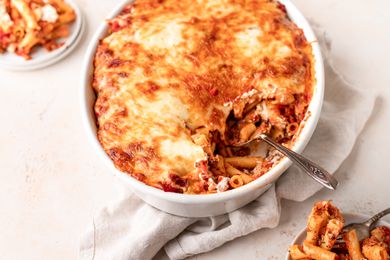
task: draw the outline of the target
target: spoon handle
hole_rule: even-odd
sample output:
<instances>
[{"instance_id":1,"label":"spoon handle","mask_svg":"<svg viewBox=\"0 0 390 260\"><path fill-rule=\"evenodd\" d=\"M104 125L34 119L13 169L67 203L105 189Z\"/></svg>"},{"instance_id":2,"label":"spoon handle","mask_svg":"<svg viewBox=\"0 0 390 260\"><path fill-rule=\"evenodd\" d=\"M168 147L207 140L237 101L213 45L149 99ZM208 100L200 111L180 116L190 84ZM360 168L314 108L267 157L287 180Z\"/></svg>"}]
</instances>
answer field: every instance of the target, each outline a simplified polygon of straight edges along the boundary
<instances>
[{"instance_id":1,"label":"spoon handle","mask_svg":"<svg viewBox=\"0 0 390 260\"><path fill-rule=\"evenodd\" d=\"M374 224L380 219L384 216L390 214L390 208L388 208L384 210L375 215L365 222L365 226L366 224L370 229L371 231L371 227Z\"/></svg>"},{"instance_id":2,"label":"spoon handle","mask_svg":"<svg viewBox=\"0 0 390 260\"><path fill-rule=\"evenodd\" d=\"M265 134L261 134L256 137L261 139L273 147L293 161L293 162L303 170L311 177L325 187L329 189L335 190L338 184L337 180L330 174L324 169L318 165L307 159L301 155L285 147L274 141Z\"/></svg>"}]
</instances>

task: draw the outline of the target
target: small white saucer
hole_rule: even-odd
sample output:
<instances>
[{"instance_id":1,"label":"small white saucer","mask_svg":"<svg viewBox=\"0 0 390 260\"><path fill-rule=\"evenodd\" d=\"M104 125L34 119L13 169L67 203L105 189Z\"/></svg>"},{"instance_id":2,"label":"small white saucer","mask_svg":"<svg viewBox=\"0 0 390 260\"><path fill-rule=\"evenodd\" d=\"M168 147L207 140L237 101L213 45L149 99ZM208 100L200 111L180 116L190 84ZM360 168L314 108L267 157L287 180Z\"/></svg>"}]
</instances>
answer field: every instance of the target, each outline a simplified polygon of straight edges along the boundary
<instances>
[{"instance_id":1,"label":"small white saucer","mask_svg":"<svg viewBox=\"0 0 390 260\"><path fill-rule=\"evenodd\" d=\"M371 216L366 215L362 214L346 213L342 213L344 217L345 221L345 225L347 225L351 223L356 223L363 222L369 219ZM306 228L304 228L294 239L291 244L292 245L298 244L301 245L305 239L306 237ZM387 222L383 220L381 220L376 223L376 226L385 226L390 227L390 223ZM288 252L285 259L287 260L291 260L291 259ZM286 251L289 251L287 247Z\"/></svg>"},{"instance_id":2,"label":"small white saucer","mask_svg":"<svg viewBox=\"0 0 390 260\"><path fill-rule=\"evenodd\" d=\"M34 70L42 68L50 65L62 59L70 53L75 47L77 45L83 34L85 26L85 23L81 12L78 6L74 2L70 0L65 0L74 10L76 14L76 19L70 26L70 35L63 39L59 39L59 41L65 43L61 47L50 52L46 50L41 46L37 47L32 54L32 59L27 60L13 53L6 52L0 55L0 68L16 71L21 71Z\"/></svg>"}]
</instances>

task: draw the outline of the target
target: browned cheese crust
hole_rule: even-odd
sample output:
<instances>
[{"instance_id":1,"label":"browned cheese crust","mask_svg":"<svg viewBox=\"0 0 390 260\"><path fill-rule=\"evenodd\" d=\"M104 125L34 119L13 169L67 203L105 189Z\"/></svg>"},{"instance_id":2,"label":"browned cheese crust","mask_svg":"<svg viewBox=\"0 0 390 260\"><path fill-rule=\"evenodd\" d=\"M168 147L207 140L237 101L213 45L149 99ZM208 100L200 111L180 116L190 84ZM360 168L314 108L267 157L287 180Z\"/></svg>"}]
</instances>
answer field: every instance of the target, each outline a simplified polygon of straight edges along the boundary
<instances>
[{"instance_id":1,"label":"browned cheese crust","mask_svg":"<svg viewBox=\"0 0 390 260\"><path fill-rule=\"evenodd\" d=\"M200 176L205 166L202 162L210 157L201 145L195 144L191 137L200 127L218 135L219 142L229 143L225 122L232 110L237 118L243 117L243 110L249 99L257 99L259 108L256 126L261 123L270 135L276 129L286 132L287 125L291 123L300 124L304 117L313 92L314 79L312 50L303 33L287 16L284 6L275 1L265 0L250 1L240 0L180 0L138 0L125 8L120 15L109 21L110 29L106 37L102 39L97 49L94 61L93 87L97 95L95 109L97 120L99 141L118 169L152 186L168 191L193 194L210 193L209 181ZM277 141L288 144L293 138L292 134ZM218 184L218 176L213 175L213 181ZM272 166L269 162L265 167Z\"/></svg>"}]
</instances>

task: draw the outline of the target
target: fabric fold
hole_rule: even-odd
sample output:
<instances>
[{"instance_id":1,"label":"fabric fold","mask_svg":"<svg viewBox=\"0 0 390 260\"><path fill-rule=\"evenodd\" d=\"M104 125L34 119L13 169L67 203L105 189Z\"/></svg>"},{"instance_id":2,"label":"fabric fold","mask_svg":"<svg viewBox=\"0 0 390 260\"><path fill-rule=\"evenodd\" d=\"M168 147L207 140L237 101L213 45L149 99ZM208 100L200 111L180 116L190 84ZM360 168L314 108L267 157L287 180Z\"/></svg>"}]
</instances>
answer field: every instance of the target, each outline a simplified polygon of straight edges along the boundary
<instances>
[{"instance_id":1,"label":"fabric fold","mask_svg":"<svg viewBox=\"0 0 390 260\"><path fill-rule=\"evenodd\" d=\"M274 185L269 190L257 199L249 204L245 207L228 214L228 220L226 225L211 231L198 233L191 231L185 231L176 238L169 242L164 248L170 259L180 259L201 253L209 251L220 246L225 243L234 239L248 234L262 228L271 228L276 227L279 221L280 213L280 204L276 195Z\"/></svg>"}]
</instances>

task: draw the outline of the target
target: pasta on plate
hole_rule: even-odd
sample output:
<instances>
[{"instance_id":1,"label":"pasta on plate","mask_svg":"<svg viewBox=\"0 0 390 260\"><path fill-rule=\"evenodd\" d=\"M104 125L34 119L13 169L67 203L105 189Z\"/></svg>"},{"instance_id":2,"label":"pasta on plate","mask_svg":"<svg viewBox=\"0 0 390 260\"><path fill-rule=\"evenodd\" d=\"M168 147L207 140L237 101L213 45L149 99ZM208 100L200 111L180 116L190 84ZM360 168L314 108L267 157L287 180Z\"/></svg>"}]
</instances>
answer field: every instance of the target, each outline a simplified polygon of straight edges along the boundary
<instances>
[{"instance_id":1,"label":"pasta on plate","mask_svg":"<svg viewBox=\"0 0 390 260\"><path fill-rule=\"evenodd\" d=\"M31 53L36 45L41 45L49 51L62 47L62 43L57 42L57 39L69 36L69 24L75 20L76 16L74 10L62 0L0 0L0 53L6 51L14 53L27 59L31 59Z\"/></svg>"},{"instance_id":2,"label":"pasta on plate","mask_svg":"<svg viewBox=\"0 0 390 260\"><path fill-rule=\"evenodd\" d=\"M283 158L278 152L267 147L256 146L233 148L232 145L249 140L254 133L265 133L281 144L292 147L306 119L310 115L307 111L314 89L314 63L311 45L305 38L303 32L288 17L285 7L277 1L269 0L246 1L242 0L187 0L177 1L137 0L128 6L116 17L108 21L109 29L106 37L100 40L94 59L93 87L97 96L95 107L98 129L98 138L105 151L119 170L151 186L170 192L193 194L204 194L222 192L240 187L262 176Z\"/></svg>"},{"instance_id":3,"label":"pasta on plate","mask_svg":"<svg viewBox=\"0 0 390 260\"><path fill-rule=\"evenodd\" d=\"M293 245L289 247L289 253L292 260L298 259L333 260L386 260L390 259L390 228L383 226L377 227L371 231L371 236L361 241L359 241L355 230L343 231L344 219L338 208L337 208L329 201L320 201L315 204L308 219L306 240L305 238L303 245ZM336 243L336 239L340 236L344 239L345 243Z\"/></svg>"}]
</instances>

